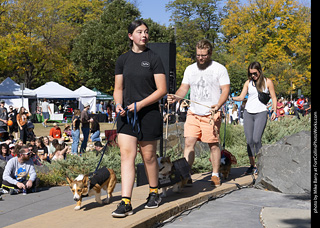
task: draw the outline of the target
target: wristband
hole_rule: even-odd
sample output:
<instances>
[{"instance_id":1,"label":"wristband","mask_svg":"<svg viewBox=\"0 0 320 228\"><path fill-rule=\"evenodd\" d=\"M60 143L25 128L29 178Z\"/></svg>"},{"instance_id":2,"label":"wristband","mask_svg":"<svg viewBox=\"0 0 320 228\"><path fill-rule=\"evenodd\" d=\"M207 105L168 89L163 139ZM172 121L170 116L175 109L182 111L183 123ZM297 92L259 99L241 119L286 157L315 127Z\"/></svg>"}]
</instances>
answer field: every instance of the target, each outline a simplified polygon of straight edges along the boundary
<instances>
[{"instance_id":1,"label":"wristband","mask_svg":"<svg viewBox=\"0 0 320 228\"><path fill-rule=\"evenodd\" d=\"M116 108L118 105L122 106L122 104L118 103L116 104Z\"/></svg>"}]
</instances>

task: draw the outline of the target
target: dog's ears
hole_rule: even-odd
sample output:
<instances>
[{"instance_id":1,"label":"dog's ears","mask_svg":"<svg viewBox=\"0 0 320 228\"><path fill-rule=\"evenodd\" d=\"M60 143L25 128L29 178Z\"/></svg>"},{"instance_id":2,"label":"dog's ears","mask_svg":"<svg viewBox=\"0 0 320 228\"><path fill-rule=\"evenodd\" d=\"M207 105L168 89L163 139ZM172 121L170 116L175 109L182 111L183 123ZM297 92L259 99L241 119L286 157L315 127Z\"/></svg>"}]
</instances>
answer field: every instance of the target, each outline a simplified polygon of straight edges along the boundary
<instances>
[{"instance_id":1,"label":"dog's ears","mask_svg":"<svg viewBox=\"0 0 320 228\"><path fill-rule=\"evenodd\" d=\"M67 181L69 184L70 186L73 181L67 176L66 177Z\"/></svg>"},{"instance_id":2,"label":"dog's ears","mask_svg":"<svg viewBox=\"0 0 320 228\"><path fill-rule=\"evenodd\" d=\"M89 176L87 175L86 174L83 178L82 182L85 183L87 183Z\"/></svg>"}]
</instances>

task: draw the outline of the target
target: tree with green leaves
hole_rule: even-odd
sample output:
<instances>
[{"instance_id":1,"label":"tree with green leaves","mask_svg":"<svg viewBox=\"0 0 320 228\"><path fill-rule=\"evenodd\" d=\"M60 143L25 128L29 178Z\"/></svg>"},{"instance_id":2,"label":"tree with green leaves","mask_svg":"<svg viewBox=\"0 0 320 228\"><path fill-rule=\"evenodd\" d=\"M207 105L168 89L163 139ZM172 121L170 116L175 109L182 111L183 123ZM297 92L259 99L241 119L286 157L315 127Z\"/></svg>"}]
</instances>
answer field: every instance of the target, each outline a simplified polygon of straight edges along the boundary
<instances>
[{"instance_id":1,"label":"tree with green leaves","mask_svg":"<svg viewBox=\"0 0 320 228\"><path fill-rule=\"evenodd\" d=\"M172 12L171 20L173 21L175 27L176 33L176 40L177 46L181 47L181 52L186 56L184 57L195 59L195 46L198 41L205 38L209 40L213 43L215 42L218 36L218 32L220 21L218 11L218 5L217 5L220 0L177 0L169 2L166 6L167 10Z\"/></svg>"},{"instance_id":2,"label":"tree with green leaves","mask_svg":"<svg viewBox=\"0 0 320 228\"><path fill-rule=\"evenodd\" d=\"M73 47L71 54L72 59L75 64L79 74L80 79L79 83L91 88L95 87L103 91L112 92L114 83L114 75L115 63L118 57L129 49L129 43L127 30L130 23L140 17L140 11L133 5L124 0L114 0L106 6L100 18L101 19L90 21L84 24L80 35L74 40ZM173 41L174 37L172 29L168 29L164 26L159 25L150 19L144 20L148 24L150 32L150 40L153 42L166 42Z\"/></svg>"}]
</instances>

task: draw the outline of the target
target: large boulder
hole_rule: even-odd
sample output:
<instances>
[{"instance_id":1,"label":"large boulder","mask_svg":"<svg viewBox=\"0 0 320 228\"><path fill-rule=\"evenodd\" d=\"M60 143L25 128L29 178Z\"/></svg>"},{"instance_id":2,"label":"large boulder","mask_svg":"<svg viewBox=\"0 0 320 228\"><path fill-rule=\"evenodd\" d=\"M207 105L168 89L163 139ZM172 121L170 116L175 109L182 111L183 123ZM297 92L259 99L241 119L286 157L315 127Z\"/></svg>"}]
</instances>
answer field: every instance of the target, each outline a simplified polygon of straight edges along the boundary
<instances>
[{"instance_id":1,"label":"large boulder","mask_svg":"<svg viewBox=\"0 0 320 228\"><path fill-rule=\"evenodd\" d=\"M311 194L311 132L303 131L293 135L284 137L283 139L274 144L263 146L257 155L257 168L259 172L255 187L289 194Z\"/></svg>"}]
</instances>

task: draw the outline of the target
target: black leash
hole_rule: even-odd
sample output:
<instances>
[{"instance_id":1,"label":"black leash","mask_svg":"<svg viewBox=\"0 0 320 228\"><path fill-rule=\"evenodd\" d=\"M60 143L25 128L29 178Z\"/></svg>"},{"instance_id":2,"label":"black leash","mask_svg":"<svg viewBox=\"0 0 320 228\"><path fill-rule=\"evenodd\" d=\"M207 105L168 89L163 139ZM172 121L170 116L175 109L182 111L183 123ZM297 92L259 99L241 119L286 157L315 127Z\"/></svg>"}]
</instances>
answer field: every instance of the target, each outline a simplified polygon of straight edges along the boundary
<instances>
[{"instance_id":1,"label":"black leash","mask_svg":"<svg viewBox=\"0 0 320 228\"><path fill-rule=\"evenodd\" d=\"M139 133L140 132L140 128L136 107L136 101L134 104L134 113L133 118L131 117L130 119L129 114L128 107L127 107L123 110L126 111L127 119L128 124L131 124L132 128L132 131L135 133ZM105 145L102 150L102 154L100 158L99 162L93 174L93 175L96 174L97 171L102 161L104 155L107 149L109 141L111 134L109 134L108 138ZM112 127L111 131L114 130L115 126L119 117L120 117L120 112L122 111L119 111L115 120ZM135 126L137 126L137 132L135 130Z\"/></svg>"}]
</instances>

